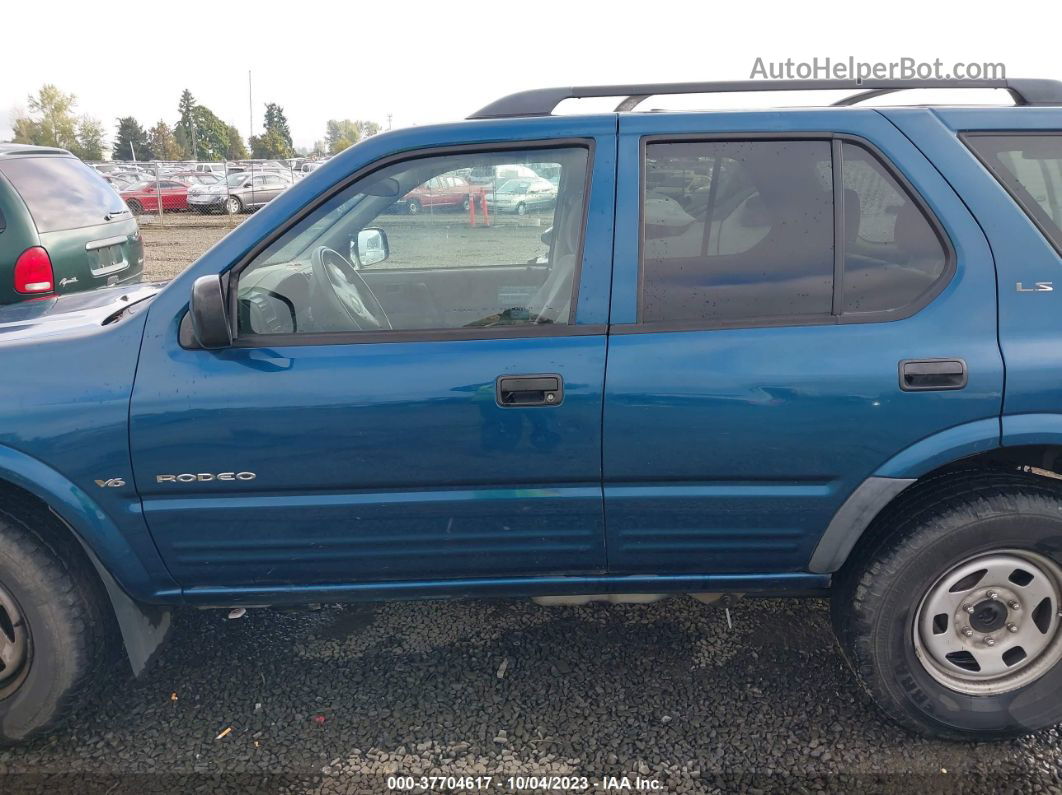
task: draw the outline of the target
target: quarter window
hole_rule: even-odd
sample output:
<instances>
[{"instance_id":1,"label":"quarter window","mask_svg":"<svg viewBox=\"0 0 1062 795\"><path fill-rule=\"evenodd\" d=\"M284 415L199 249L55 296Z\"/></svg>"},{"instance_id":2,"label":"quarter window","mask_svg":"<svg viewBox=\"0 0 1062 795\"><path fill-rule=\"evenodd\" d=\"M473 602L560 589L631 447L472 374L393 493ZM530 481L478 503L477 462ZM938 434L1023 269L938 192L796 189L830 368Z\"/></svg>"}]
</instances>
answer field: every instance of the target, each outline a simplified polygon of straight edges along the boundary
<instances>
[{"instance_id":1,"label":"quarter window","mask_svg":"<svg viewBox=\"0 0 1062 795\"><path fill-rule=\"evenodd\" d=\"M919 207L894 178L872 154L862 147L846 142L842 146L844 242L843 314L851 314L897 310L916 302L932 289L944 272L947 264L946 251L933 228Z\"/></svg>"},{"instance_id":2,"label":"quarter window","mask_svg":"<svg viewBox=\"0 0 1062 795\"><path fill-rule=\"evenodd\" d=\"M469 330L570 323L583 226L589 150L574 147L524 151L502 151L423 157L385 167L336 194L263 251L238 275L238 331L243 335L306 333ZM555 181L540 179L535 193L506 193L495 174L506 169L529 169L533 176L541 163L557 174Z\"/></svg>"},{"instance_id":3,"label":"quarter window","mask_svg":"<svg viewBox=\"0 0 1062 795\"><path fill-rule=\"evenodd\" d=\"M1028 135L1005 134L995 135L970 134L965 140L968 144L1032 219L1058 251L1062 255L1062 133Z\"/></svg>"},{"instance_id":4,"label":"quarter window","mask_svg":"<svg viewBox=\"0 0 1062 795\"><path fill-rule=\"evenodd\" d=\"M911 307L938 285L947 267L947 249L916 202L878 160L866 148L846 142L837 147L828 140L712 141L647 144L643 201L641 322L697 325L832 322L837 316L854 318ZM835 208L835 195L844 197L841 207ZM841 282L835 285L835 273L843 273Z\"/></svg>"}]
</instances>

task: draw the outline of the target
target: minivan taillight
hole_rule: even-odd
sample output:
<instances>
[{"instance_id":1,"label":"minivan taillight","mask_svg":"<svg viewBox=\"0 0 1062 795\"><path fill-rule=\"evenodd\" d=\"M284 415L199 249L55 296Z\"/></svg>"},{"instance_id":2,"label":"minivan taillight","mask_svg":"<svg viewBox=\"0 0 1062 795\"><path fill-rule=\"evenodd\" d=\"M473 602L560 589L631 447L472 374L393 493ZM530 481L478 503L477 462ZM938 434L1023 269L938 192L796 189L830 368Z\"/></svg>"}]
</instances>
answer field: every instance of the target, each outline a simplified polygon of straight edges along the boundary
<instances>
[{"instance_id":1,"label":"minivan taillight","mask_svg":"<svg viewBox=\"0 0 1062 795\"><path fill-rule=\"evenodd\" d=\"M52 265L47 251L43 247L35 246L27 249L19 256L14 267L14 287L17 292L25 294L36 294L50 292L54 289L54 281Z\"/></svg>"}]
</instances>

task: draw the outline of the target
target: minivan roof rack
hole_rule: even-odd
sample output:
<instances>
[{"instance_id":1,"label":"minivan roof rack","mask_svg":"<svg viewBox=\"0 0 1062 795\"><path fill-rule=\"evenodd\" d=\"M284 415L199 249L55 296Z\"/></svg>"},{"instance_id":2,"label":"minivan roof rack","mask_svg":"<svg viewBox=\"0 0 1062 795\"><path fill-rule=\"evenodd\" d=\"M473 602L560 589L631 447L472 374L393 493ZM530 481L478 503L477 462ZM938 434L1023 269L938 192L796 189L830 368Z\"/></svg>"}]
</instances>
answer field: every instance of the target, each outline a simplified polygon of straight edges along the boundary
<instances>
[{"instance_id":1,"label":"minivan roof rack","mask_svg":"<svg viewBox=\"0 0 1062 795\"><path fill-rule=\"evenodd\" d=\"M839 106L845 106L885 94L908 89L927 88L1006 89L1018 105L1037 106L1062 105L1062 82L1049 79L1017 79L996 79L854 80L811 79L807 80L756 80L584 86L533 89L515 93L492 102L468 118L479 119L550 115L563 100L574 98L603 97L627 97L616 107L616 112L631 111L645 99L655 95L812 90L854 90L860 92L833 103Z\"/></svg>"}]
</instances>

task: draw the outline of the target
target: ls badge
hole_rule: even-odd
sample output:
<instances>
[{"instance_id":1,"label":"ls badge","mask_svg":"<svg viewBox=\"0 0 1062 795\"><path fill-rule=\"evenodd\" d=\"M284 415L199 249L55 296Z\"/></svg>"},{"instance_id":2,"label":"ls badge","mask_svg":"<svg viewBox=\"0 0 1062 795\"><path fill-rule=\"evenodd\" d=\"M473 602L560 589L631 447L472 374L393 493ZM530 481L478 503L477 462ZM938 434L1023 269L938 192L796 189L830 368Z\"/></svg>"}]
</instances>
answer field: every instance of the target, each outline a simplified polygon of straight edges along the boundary
<instances>
[{"instance_id":1,"label":"ls badge","mask_svg":"<svg viewBox=\"0 0 1062 795\"><path fill-rule=\"evenodd\" d=\"M1033 286L1025 287L1022 282L1016 282L1016 288L1017 292L1049 292L1054 291L1053 282L1049 281L1045 281L1035 282Z\"/></svg>"}]
</instances>

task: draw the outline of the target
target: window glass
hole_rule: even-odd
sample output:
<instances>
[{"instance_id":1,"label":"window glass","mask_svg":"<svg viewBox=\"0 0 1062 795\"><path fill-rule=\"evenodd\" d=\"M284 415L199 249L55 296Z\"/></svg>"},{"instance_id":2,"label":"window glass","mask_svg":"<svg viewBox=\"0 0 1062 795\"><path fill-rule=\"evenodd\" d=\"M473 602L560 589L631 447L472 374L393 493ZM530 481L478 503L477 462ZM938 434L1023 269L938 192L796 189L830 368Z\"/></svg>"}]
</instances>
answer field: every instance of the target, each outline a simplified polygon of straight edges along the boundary
<instances>
[{"instance_id":1,"label":"window glass","mask_svg":"<svg viewBox=\"0 0 1062 795\"><path fill-rule=\"evenodd\" d=\"M580 247L587 182L588 150L573 147L521 152L472 153L418 158L387 167L345 188L276 240L240 274L237 288L239 333L261 334L453 329L569 323ZM502 194L495 171L526 169L535 176L526 163L545 163L559 174L558 184L533 194ZM424 202L430 184L446 186L439 177L454 172L482 176L435 193L431 202Z\"/></svg>"},{"instance_id":2,"label":"window glass","mask_svg":"<svg viewBox=\"0 0 1062 795\"><path fill-rule=\"evenodd\" d=\"M39 232L43 233L104 224L110 221L126 220L128 216L112 218L110 213L123 213L125 209L121 199L98 172L73 157L60 156L10 158L0 161L0 171L7 177L26 203Z\"/></svg>"},{"instance_id":3,"label":"window glass","mask_svg":"<svg viewBox=\"0 0 1062 795\"><path fill-rule=\"evenodd\" d=\"M965 140L1050 240L1058 251L1062 254L1062 133L1028 135L1009 134L991 135L969 135Z\"/></svg>"},{"instance_id":4,"label":"window glass","mask_svg":"<svg viewBox=\"0 0 1062 795\"><path fill-rule=\"evenodd\" d=\"M722 322L739 320L828 316L832 309L834 257L831 150L829 141L713 141L651 144L647 147L643 204L643 287L641 315L642 322Z\"/></svg>"},{"instance_id":5,"label":"window glass","mask_svg":"<svg viewBox=\"0 0 1062 795\"><path fill-rule=\"evenodd\" d=\"M861 146L843 142L841 171L844 189L845 255L843 310L845 314L892 310L910 305L931 289L944 272L947 261L946 250L930 223L915 202L876 158Z\"/></svg>"}]
</instances>

